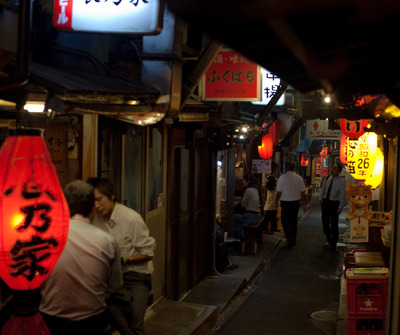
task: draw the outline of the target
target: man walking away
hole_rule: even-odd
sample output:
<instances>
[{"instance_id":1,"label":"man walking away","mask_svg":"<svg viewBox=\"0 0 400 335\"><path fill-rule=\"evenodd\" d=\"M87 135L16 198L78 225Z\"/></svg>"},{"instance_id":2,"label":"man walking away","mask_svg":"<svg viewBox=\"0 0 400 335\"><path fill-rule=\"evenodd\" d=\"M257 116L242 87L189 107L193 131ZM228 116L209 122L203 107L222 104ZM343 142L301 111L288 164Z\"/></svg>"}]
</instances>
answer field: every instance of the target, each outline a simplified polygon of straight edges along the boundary
<instances>
[{"instance_id":1,"label":"man walking away","mask_svg":"<svg viewBox=\"0 0 400 335\"><path fill-rule=\"evenodd\" d=\"M277 187L276 204L280 200L282 209L281 218L283 227L287 241L287 248L289 249L296 245L298 213L300 206L300 199L303 203L303 210L307 211L307 203L305 195L305 187L303 178L295 172L295 162L288 161L285 165L286 173L280 176L278 180Z\"/></svg>"},{"instance_id":2,"label":"man walking away","mask_svg":"<svg viewBox=\"0 0 400 335\"><path fill-rule=\"evenodd\" d=\"M346 203L346 195L344 180L338 176L342 170L342 166L339 164L335 164L331 169L331 174L323 181L319 198L321 207L323 230L327 240L325 248L335 251L339 235L338 223L339 215Z\"/></svg>"}]
</instances>

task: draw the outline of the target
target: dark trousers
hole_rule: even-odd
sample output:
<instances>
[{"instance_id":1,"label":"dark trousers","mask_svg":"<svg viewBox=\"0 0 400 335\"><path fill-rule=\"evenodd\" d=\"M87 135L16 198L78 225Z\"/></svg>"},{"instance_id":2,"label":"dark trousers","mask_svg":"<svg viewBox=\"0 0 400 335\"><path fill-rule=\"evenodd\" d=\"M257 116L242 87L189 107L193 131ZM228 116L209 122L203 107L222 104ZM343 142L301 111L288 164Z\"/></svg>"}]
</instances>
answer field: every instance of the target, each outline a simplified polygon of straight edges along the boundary
<instances>
[{"instance_id":1,"label":"dark trousers","mask_svg":"<svg viewBox=\"0 0 400 335\"><path fill-rule=\"evenodd\" d=\"M133 297L133 299L130 305L130 312L127 318L132 330L135 335L145 335L144 322L145 313L149 302L149 296L152 289L152 279L150 274L140 273L131 271L123 273L124 287L130 291Z\"/></svg>"},{"instance_id":2,"label":"dark trousers","mask_svg":"<svg viewBox=\"0 0 400 335\"><path fill-rule=\"evenodd\" d=\"M277 230L277 210L267 210L265 214L263 224L263 228L267 231L268 231L268 227L270 221L271 223L271 230L272 232L276 232Z\"/></svg>"},{"instance_id":3,"label":"dark trousers","mask_svg":"<svg viewBox=\"0 0 400 335\"><path fill-rule=\"evenodd\" d=\"M322 207L321 206L322 217L323 231L326 237L328 243L330 243L332 247L336 247L338 241L339 235L338 223L339 215L337 212L340 202L338 201L323 200Z\"/></svg>"},{"instance_id":4,"label":"dark trousers","mask_svg":"<svg viewBox=\"0 0 400 335\"><path fill-rule=\"evenodd\" d=\"M106 312L104 312L80 321L71 321L48 315L42 313L42 315L46 323L46 324L52 335L102 335L105 329L107 319Z\"/></svg>"},{"instance_id":5,"label":"dark trousers","mask_svg":"<svg viewBox=\"0 0 400 335\"><path fill-rule=\"evenodd\" d=\"M297 229L298 217L298 213L300 205L300 201L281 201L281 217L282 225L284 230L288 245L293 246L296 244Z\"/></svg>"}]
</instances>

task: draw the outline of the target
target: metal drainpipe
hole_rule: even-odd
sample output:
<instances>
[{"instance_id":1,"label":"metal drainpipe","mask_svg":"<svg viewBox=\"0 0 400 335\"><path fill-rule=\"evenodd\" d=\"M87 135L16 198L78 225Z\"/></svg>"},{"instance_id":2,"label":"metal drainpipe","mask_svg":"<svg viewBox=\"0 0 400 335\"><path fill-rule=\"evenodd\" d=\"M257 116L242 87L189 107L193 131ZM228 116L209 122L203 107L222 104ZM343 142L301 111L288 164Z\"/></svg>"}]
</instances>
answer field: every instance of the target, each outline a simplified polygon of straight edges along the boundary
<instances>
[{"instance_id":1,"label":"metal drainpipe","mask_svg":"<svg viewBox=\"0 0 400 335\"><path fill-rule=\"evenodd\" d=\"M395 209L393 213L391 246L390 265L390 272L388 292L387 312L386 323L386 334L399 334L400 294L400 229L398 229L400 222L400 216L398 212L400 205L399 189L400 183L400 171L399 167L400 157L400 152L398 145L399 137L396 137L397 148L396 146L394 185L394 191L393 208Z\"/></svg>"}]
</instances>

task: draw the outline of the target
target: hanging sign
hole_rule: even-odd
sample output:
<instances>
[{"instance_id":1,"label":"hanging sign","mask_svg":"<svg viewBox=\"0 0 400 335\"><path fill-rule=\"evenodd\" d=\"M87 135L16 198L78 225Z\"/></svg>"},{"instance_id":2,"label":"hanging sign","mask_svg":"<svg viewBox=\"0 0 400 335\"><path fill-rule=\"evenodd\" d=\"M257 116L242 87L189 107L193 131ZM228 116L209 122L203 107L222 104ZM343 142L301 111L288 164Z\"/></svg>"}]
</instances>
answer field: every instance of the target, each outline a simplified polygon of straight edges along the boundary
<instances>
[{"instance_id":1,"label":"hanging sign","mask_svg":"<svg viewBox=\"0 0 400 335\"><path fill-rule=\"evenodd\" d=\"M349 173L359 182L364 182L373 172L375 164L376 159L377 141L377 137L376 133L369 132L361 136L357 139L347 139L347 164Z\"/></svg>"},{"instance_id":2,"label":"hanging sign","mask_svg":"<svg viewBox=\"0 0 400 335\"><path fill-rule=\"evenodd\" d=\"M90 32L119 33L123 33L147 35L159 34L162 28L163 8L163 4L162 0L54 0L53 23L54 27L60 30Z\"/></svg>"},{"instance_id":3,"label":"hanging sign","mask_svg":"<svg viewBox=\"0 0 400 335\"><path fill-rule=\"evenodd\" d=\"M261 72L262 80L262 100L260 101L252 101L252 104L261 105L267 105L273 97L277 91L279 87L281 82L280 78L263 68L262 68ZM282 94L277 103L276 102L276 106L281 106L285 104L285 94Z\"/></svg>"},{"instance_id":4,"label":"hanging sign","mask_svg":"<svg viewBox=\"0 0 400 335\"><path fill-rule=\"evenodd\" d=\"M322 176L323 170L323 165L322 158L320 157L316 157L315 160L315 171L316 175Z\"/></svg>"},{"instance_id":5,"label":"hanging sign","mask_svg":"<svg viewBox=\"0 0 400 335\"><path fill-rule=\"evenodd\" d=\"M336 140L340 139L341 134L342 134L340 130L333 130L329 129L329 121L327 120L307 120L306 123L306 138L309 139L315 139Z\"/></svg>"},{"instance_id":6,"label":"hanging sign","mask_svg":"<svg viewBox=\"0 0 400 335\"><path fill-rule=\"evenodd\" d=\"M207 101L261 101L261 67L255 63L249 60L237 52L232 50L221 50L207 70L201 81L201 92L202 100Z\"/></svg>"}]
</instances>

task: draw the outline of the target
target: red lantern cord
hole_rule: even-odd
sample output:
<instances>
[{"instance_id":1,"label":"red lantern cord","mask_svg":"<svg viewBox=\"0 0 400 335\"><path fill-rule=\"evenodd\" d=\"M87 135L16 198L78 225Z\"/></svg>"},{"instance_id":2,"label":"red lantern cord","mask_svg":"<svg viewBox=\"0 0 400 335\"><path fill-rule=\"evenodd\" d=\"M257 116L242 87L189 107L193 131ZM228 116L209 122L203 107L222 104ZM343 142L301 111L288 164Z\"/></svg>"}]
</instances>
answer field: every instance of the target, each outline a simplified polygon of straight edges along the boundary
<instances>
[{"instance_id":1,"label":"red lantern cord","mask_svg":"<svg viewBox=\"0 0 400 335\"><path fill-rule=\"evenodd\" d=\"M65 245L67 239L69 223L69 209L57 177L57 175L41 131L37 129L24 129L18 131L5 139L0 151L0 182L0 276L10 288L18 290L28 290L38 288L51 272L55 265Z\"/></svg>"}]
</instances>

